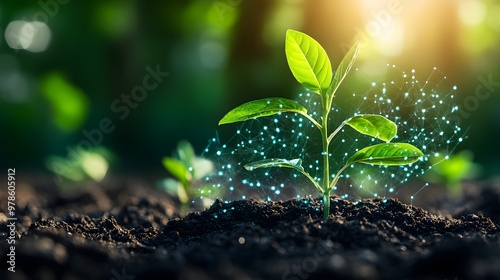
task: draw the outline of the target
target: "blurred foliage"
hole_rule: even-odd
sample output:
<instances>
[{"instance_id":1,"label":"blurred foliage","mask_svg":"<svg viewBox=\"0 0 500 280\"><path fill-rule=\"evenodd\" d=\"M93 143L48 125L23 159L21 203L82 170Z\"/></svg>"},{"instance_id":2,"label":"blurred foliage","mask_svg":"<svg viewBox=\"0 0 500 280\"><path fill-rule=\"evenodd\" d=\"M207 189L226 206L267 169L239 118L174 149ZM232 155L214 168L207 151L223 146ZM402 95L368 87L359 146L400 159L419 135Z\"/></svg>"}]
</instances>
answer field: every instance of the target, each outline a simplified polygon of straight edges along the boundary
<instances>
[{"instance_id":1,"label":"blurred foliage","mask_svg":"<svg viewBox=\"0 0 500 280\"><path fill-rule=\"evenodd\" d=\"M55 174L56 178L55 183L63 190L71 190L76 186L87 181L101 182L107 174L109 167L109 163L114 157L112 153L107 148L99 146L87 151L83 151L72 154L67 158L53 155L48 157L46 161L46 167Z\"/></svg>"},{"instance_id":2,"label":"blurred foliage","mask_svg":"<svg viewBox=\"0 0 500 280\"><path fill-rule=\"evenodd\" d=\"M445 158L442 154L438 157L431 157L431 161L433 168L425 174L425 179L432 182L443 184L447 187L448 192L453 195L460 195L462 188L462 181L466 179L472 179L477 177L481 172L481 166L473 162L473 152L466 150L464 150Z\"/></svg>"},{"instance_id":3,"label":"blurred foliage","mask_svg":"<svg viewBox=\"0 0 500 280\"><path fill-rule=\"evenodd\" d=\"M215 0L162 1L116 0L63 1L43 0L39 1L3 1L0 5L0 31L4 37L0 43L0 129L3 133L0 155L0 165L41 170L48 155L67 157L68 149L85 139L82 131L97 128L103 119L109 118L116 127L112 133L105 134L102 143L120 156L118 170L161 174L162 170L156 163L182 139L189 139L197 150L203 148L214 134L219 120L223 113L243 102L269 96L295 98L302 88L296 86L286 66L282 43L285 30L293 28L310 34L326 47L330 57L343 57L343 45L350 45L356 37L363 36L373 43L366 44L356 67L368 67L374 63L394 63L405 69L415 68L420 74L436 66L459 86L461 106L481 83L480 76L493 81L488 99L478 100L477 106L469 102L463 122L470 136L460 148L472 150L478 163L484 166L484 177L500 174L500 151L494 148L498 140L491 135L500 135L500 86L500 71L497 62L500 57L500 5L497 0L433 1L398 1L402 6L394 13L387 13L390 1L268 0L245 1ZM133 93L134 88L142 84L148 67L157 67L171 74L154 89L148 90L146 97L123 120L112 108L113 102ZM51 32L47 49L35 52L10 48L6 40L18 39L27 44L37 38L27 24L21 34L5 34L13 21L44 21Z\"/></svg>"},{"instance_id":4,"label":"blurred foliage","mask_svg":"<svg viewBox=\"0 0 500 280\"><path fill-rule=\"evenodd\" d=\"M76 88L63 78L61 74L55 73L50 73L41 80L41 88L43 96L48 100L51 106L52 119L53 123L61 129L72 132L81 127L87 115L88 107L88 100L85 94Z\"/></svg>"},{"instance_id":5,"label":"blurred foliage","mask_svg":"<svg viewBox=\"0 0 500 280\"><path fill-rule=\"evenodd\" d=\"M188 214L189 206L195 197L206 197L207 195L206 191L210 191L213 186L204 186L199 184L203 178L214 172L214 166L212 162L206 159L196 156L192 145L186 141L180 141L177 146L177 148L172 157L164 157L162 161L165 168L176 179L168 178L159 182L158 186L177 198L181 204L181 215ZM207 199L203 206L207 207L211 205L213 201Z\"/></svg>"}]
</instances>

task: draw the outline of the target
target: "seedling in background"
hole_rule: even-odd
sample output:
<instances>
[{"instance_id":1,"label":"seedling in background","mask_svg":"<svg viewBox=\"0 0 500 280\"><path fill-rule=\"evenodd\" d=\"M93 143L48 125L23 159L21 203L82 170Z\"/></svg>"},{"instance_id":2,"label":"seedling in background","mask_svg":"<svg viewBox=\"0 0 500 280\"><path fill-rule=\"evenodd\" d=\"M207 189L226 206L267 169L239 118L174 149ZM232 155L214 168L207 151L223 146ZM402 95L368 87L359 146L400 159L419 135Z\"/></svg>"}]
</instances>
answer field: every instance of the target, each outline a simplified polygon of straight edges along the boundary
<instances>
[{"instance_id":1,"label":"seedling in background","mask_svg":"<svg viewBox=\"0 0 500 280\"><path fill-rule=\"evenodd\" d=\"M210 188L201 186L202 187L194 187L200 180L202 178L213 172L213 163L206 159L196 156L192 145L186 141L180 141L175 152L173 157L166 157L162 160L164 167L177 179L168 178L160 183L160 187L178 198L181 205L181 215L187 214L191 200L196 196L204 197ZM205 201L204 205L212 203L210 201Z\"/></svg>"},{"instance_id":2,"label":"seedling in background","mask_svg":"<svg viewBox=\"0 0 500 280\"><path fill-rule=\"evenodd\" d=\"M51 171L55 173L57 178L56 182L59 187L64 190L68 190L72 188L76 185L88 181L99 182L103 180L109 168L109 162L113 157L112 153L107 149L101 146L99 146L87 151L83 151L79 153L76 153L71 157L66 158L58 156L49 156L46 160L46 167Z\"/></svg>"},{"instance_id":3,"label":"seedling in background","mask_svg":"<svg viewBox=\"0 0 500 280\"><path fill-rule=\"evenodd\" d=\"M437 183L445 184L447 190L451 195L458 196L462 190L462 186L461 182L466 179L471 179L477 176L481 169L479 165L473 162L473 153L467 150L463 150L449 157L441 155L437 157L431 157L430 161L433 167L426 177L429 181Z\"/></svg>"},{"instance_id":4,"label":"seedling in background","mask_svg":"<svg viewBox=\"0 0 500 280\"><path fill-rule=\"evenodd\" d=\"M333 99L341 83L351 69L359 49L359 43L355 44L348 52L339 65L337 71L333 74L331 64L328 56L320 44L308 35L294 30L288 30L286 36L286 43L285 50L288 64L295 79L312 92L320 95L322 107L321 118L317 120L307 113L307 109L295 102L285 98L267 98L246 103L239 106L230 111L220 120L219 125L233 123L283 113L296 113L302 115L312 122L320 130L322 140L323 176L322 180L316 180L303 169L301 158L291 159L271 158L249 163L244 166L248 170L253 170L258 168L281 167L294 169L309 179L323 196L324 210L324 218L328 219L330 212L330 194L339 180L341 173L350 166L356 163L387 166L396 166L410 164L419 160L424 154L415 146L405 143L388 143L396 136L397 128L395 123L382 116L367 114L354 116L344 121L331 133L328 127L328 121ZM330 161L333 155L329 153L329 146L333 138L346 124L360 133L379 139L385 142L363 148L352 155L345 164L334 176L330 177Z\"/></svg>"}]
</instances>

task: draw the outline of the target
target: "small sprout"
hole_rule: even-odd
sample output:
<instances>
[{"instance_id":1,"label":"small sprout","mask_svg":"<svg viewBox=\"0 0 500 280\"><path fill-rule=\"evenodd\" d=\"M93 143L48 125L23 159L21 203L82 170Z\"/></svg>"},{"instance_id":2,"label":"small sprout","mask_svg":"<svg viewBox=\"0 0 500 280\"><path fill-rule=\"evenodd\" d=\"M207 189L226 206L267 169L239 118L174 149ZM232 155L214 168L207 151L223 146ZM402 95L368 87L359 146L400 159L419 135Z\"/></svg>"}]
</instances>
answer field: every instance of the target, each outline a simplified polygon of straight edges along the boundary
<instances>
[{"instance_id":1,"label":"small sprout","mask_svg":"<svg viewBox=\"0 0 500 280\"><path fill-rule=\"evenodd\" d=\"M214 168L212 162L206 159L196 156L192 145L186 141L180 141L174 154L173 157L165 157L162 161L165 168L176 179L170 178L164 180L160 183L160 187L172 195L176 196L181 204L181 214L185 215L189 209L189 205L194 196L205 197L210 193L211 188L207 186L196 186L201 180L203 178L213 172ZM208 201L206 197L204 201L204 206L211 204L212 201Z\"/></svg>"},{"instance_id":2,"label":"small sprout","mask_svg":"<svg viewBox=\"0 0 500 280\"><path fill-rule=\"evenodd\" d=\"M461 182L465 179L471 179L476 177L480 173L481 167L477 164L473 162L473 153L467 150L463 150L451 156L444 156L444 153L440 153L436 156L429 159L433 167L427 175L427 179L432 182L444 184L450 194L456 196L460 194L462 187Z\"/></svg>"},{"instance_id":3,"label":"small sprout","mask_svg":"<svg viewBox=\"0 0 500 280\"><path fill-rule=\"evenodd\" d=\"M342 172L348 167L356 163L360 163L372 165L393 166L410 164L419 160L424 154L417 148L412 145L404 143L388 143L396 136L397 128L395 123L380 115L359 114L343 122L331 133L327 127L333 99L340 85L352 67L359 50L359 43L355 44L348 52L339 65L337 71L333 73L329 58L325 51L319 43L306 34L292 30L288 30L286 36L285 51L289 67L296 80L309 90L317 94L321 97L322 110L320 120L316 120L313 116L308 114L306 109L292 100L281 98L269 98L253 101L240 105L229 112L220 120L219 125L249 120L261 117L284 113L294 113L302 115L312 123L321 133L323 152L323 176L322 180L317 180L304 170L301 159L266 159L246 164L245 169L252 170L259 168L282 167L295 169L310 180L323 197L324 209L324 218L328 219L330 212L330 192L334 190ZM329 146L333 138L346 124L362 134L367 135L385 142L373 145L359 150L349 158L343 167L330 179L330 161Z\"/></svg>"},{"instance_id":4,"label":"small sprout","mask_svg":"<svg viewBox=\"0 0 500 280\"><path fill-rule=\"evenodd\" d=\"M113 157L110 151L103 147L96 147L88 151L82 151L75 149L75 153L71 153L69 157L65 158L57 156L49 156L46 160L46 166L48 169L56 174L57 178L56 182L61 189L71 189L76 185L86 181L90 181L99 182L103 180L109 168L109 160Z\"/></svg>"}]
</instances>

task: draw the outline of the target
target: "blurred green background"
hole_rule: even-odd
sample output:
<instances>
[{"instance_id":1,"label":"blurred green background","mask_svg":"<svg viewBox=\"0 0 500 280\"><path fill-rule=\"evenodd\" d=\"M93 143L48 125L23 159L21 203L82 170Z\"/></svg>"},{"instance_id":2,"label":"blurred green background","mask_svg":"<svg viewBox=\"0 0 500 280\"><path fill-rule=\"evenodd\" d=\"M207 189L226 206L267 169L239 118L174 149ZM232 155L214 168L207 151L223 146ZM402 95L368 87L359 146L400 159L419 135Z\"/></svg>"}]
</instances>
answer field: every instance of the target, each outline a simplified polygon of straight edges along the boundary
<instances>
[{"instance_id":1,"label":"blurred green background","mask_svg":"<svg viewBox=\"0 0 500 280\"><path fill-rule=\"evenodd\" d=\"M284 52L285 31L290 27L307 33L323 44L336 66L349 45L360 37L364 45L356 67L368 68L377 63L393 63L404 69L427 73L435 66L458 86L463 128L468 128L467 139L456 150L468 149L474 153L474 161L483 166L482 178L500 176L500 109L500 3L495 0L449 0L445 1L375 0L258 0L110 1L43 0L39 1L3 1L0 5L0 32L3 36L0 45L0 165L36 172L46 170L45 161L50 154L70 158L74 147L87 148L86 143L94 142L107 147L117 156L111 170L141 174L165 172L160 158L171 153L180 139L191 141L197 152L201 152L217 129L217 122L228 110L245 101L272 96L295 98L301 90L288 69Z\"/></svg>"}]
</instances>

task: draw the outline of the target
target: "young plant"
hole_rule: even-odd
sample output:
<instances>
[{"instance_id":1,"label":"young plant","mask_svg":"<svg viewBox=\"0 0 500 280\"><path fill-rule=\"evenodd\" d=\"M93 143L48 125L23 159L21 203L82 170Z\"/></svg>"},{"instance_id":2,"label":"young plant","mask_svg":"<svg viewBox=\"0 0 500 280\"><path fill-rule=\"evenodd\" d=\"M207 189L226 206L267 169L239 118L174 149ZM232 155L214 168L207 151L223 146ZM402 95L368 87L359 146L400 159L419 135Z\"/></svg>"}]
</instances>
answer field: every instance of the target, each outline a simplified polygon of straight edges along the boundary
<instances>
[{"instance_id":1,"label":"young plant","mask_svg":"<svg viewBox=\"0 0 500 280\"><path fill-rule=\"evenodd\" d=\"M250 163L244 166L248 170L253 170L259 168L280 167L291 168L299 172L309 179L323 196L324 210L324 218L327 219L330 213L330 194L339 180L341 173L352 164L359 163L374 165L393 166L410 164L416 162L424 155L419 149L412 145L404 143L388 143L396 136L397 128L395 123L382 116L367 114L354 116L341 123L332 133L329 129L328 122L334 96L341 83L347 75L353 64L359 49L359 42L353 46L342 60L334 74L327 54L320 44L308 35L294 30L288 30L286 34L285 51L289 67L296 80L308 89L321 97L322 110L319 122L308 114L306 108L291 100L284 98L267 98L246 103L239 106L230 111L220 120L219 125L249 120L281 113L296 113L302 115L312 122L321 133L323 165L323 178L317 181L308 173L304 170L301 159L282 159L278 158L266 159ZM333 138L346 124L360 133L379 139L386 142L363 148L352 155L334 176L330 177L330 161L332 156L329 152L329 146Z\"/></svg>"},{"instance_id":2,"label":"young plant","mask_svg":"<svg viewBox=\"0 0 500 280\"><path fill-rule=\"evenodd\" d=\"M56 175L56 184L63 190L72 190L75 186L87 181L101 182L106 175L109 167L109 162L114 156L107 148L100 146L92 148L88 151L84 151L77 153L72 157L49 156L46 160L46 167Z\"/></svg>"},{"instance_id":3,"label":"young plant","mask_svg":"<svg viewBox=\"0 0 500 280\"><path fill-rule=\"evenodd\" d=\"M213 166L212 162L206 159L196 156L192 145L186 141L180 141L175 152L173 157L166 157L161 161L168 172L177 179L167 179L161 182L160 186L169 193L177 197L181 205L181 215L187 214L190 202L194 196L203 196L203 192L207 191L208 187L199 187L195 188L195 184L202 178L206 176L213 171Z\"/></svg>"},{"instance_id":4,"label":"young plant","mask_svg":"<svg viewBox=\"0 0 500 280\"><path fill-rule=\"evenodd\" d=\"M426 179L432 182L437 183L444 184L447 190L451 195L456 196L460 195L462 188L461 182L466 179L471 179L477 176L480 172L480 166L473 162L473 153L467 150L463 150L453 155L445 157L441 152L439 156L430 158L430 162L433 166L431 172L427 173Z\"/></svg>"}]
</instances>

